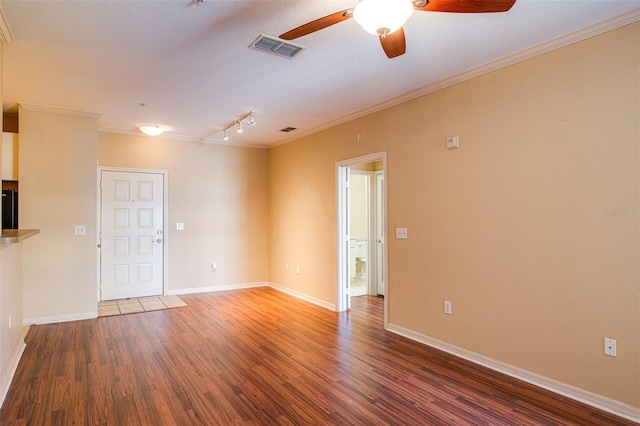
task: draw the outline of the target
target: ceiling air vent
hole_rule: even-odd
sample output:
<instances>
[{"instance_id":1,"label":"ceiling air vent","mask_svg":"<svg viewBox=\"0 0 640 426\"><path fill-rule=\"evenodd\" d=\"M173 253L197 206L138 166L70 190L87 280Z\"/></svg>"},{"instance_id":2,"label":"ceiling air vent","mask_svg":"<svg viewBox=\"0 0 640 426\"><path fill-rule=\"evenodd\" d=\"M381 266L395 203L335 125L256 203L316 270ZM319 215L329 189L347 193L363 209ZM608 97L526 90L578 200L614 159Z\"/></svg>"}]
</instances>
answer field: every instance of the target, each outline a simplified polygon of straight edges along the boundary
<instances>
[{"instance_id":1,"label":"ceiling air vent","mask_svg":"<svg viewBox=\"0 0 640 426\"><path fill-rule=\"evenodd\" d=\"M304 48L304 47L273 37L261 34L249 46L249 48L261 51L285 58L290 59L300 53Z\"/></svg>"},{"instance_id":2,"label":"ceiling air vent","mask_svg":"<svg viewBox=\"0 0 640 426\"><path fill-rule=\"evenodd\" d=\"M287 127L282 129L279 131L286 132L290 132L297 129L298 128L291 127Z\"/></svg>"}]
</instances>

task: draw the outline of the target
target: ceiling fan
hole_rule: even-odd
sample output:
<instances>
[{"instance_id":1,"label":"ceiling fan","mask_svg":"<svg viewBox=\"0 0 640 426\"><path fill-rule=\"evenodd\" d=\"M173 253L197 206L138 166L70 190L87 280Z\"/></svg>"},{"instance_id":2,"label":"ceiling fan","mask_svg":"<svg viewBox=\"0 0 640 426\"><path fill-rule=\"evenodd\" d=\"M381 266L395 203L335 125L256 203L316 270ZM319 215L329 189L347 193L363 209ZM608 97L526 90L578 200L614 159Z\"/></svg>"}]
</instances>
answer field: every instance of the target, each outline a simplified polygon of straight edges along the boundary
<instances>
[{"instance_id":1,"label":"ceiling fan","mask_svg":"<svg viewBox=\"0 0 640 426\"><path fill-rule=\"evenodd\" d=\"M516 0L361 0L354 8L343 10L312 21L280 35L281 39L292 40L325 28L353 17L367 32L378 35L383 49L390 59L404 54L406 50L406 43L403 26L414 10L421 11L463 13L487 13L508 11L512 7Z\"/></svg>"}]
</instances>

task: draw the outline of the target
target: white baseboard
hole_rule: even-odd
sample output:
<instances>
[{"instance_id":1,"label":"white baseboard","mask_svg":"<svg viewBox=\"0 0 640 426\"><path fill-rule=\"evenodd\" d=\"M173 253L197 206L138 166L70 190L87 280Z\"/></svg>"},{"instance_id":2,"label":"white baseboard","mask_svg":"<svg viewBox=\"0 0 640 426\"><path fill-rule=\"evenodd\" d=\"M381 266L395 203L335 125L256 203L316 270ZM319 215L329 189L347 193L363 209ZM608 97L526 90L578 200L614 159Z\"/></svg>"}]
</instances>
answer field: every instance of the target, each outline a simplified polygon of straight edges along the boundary
<instances>
[{"instance_id":1,"label":"white baseboard","mask_svg":"<svg viewBox=\"0 0 640 426\"><path fill-rule=\"evenodd\" d=\"M63 322L82 320L89 319L93 319L98 317L98 313L96 309L96 311L87 312L83 313L69 314L48 316L43 317L25 318L23 320L23 326L29 325L54 323Z\"/></svg>"},{"instance_id":2,"label":"white baseboard","mask_svg":"<svg viewBox=\"0 0 640 426\"><path fill-rule=\"evenodd\" d=\"M297 298L319 306L327 309L332 311L336 311L336 306L323 300L307 295L273 283L269 283L269 286L276 290L287 294Z\"/></svg>"},{"instance_id":3,"label":"white baseboard","mask_svg":"<svg viewBox=\"0 0 640 426\"><path fill-rule=\"evenodd\" d=\"M7 367L7 374L2 376L6 378L0 385L0 406L1 408L7 395L9 388L14 376L23 353L26 347L26 343L21 342L18 349L10 363Z\"/></svg>"},{"instance_id":4,"label":"white baseboard","mask_svg":"<svg viewBox=\"0 0 640 426\"><path fill-rule=\"evenodd\" d=\"M640 423L640 408L635 407L610 398L587 391L514 366L467 350L390 323L387 330L427 345L509 376L550 391L624 418Z\"/></svg>"},{"instance_id":5,"label":"white baseboard","mask_svg":"<svg viewBox=\"0 0 640 426\"><path fill-rule=\"evenodd\" d=\"M241 289L260 287L269 286L269 283L261 282L254 283L233 284L216 286L198 287L178 289L167 290L167 295L180 295L202 293L214 292Z\"/></svg>"}]
</instances>

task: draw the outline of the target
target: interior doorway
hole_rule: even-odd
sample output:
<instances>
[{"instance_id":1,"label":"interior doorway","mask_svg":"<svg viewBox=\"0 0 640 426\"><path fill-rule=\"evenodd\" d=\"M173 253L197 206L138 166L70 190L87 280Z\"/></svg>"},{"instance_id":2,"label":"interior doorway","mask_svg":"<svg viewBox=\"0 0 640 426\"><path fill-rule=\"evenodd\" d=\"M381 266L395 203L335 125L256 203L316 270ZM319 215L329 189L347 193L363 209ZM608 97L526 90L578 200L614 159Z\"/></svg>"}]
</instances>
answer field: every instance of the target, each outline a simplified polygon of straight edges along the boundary
<instances>
[{"instance_id":1,"label":"interior doorway","mask_svg":"<svg viewBox=\"0 0 640 426\"><path fill-rule=\"evenodd\" d=\"M362 295L387 295L389 290L387 280L386 231L386 179L384 179L386 168L386 153L382 152L338 162L336 166L337 180L338 230L338 296L337 311L349 310L351 297ZM385 298L385 328L388 324L387 315L387 298Z\"/></svg>"}]
</instances>

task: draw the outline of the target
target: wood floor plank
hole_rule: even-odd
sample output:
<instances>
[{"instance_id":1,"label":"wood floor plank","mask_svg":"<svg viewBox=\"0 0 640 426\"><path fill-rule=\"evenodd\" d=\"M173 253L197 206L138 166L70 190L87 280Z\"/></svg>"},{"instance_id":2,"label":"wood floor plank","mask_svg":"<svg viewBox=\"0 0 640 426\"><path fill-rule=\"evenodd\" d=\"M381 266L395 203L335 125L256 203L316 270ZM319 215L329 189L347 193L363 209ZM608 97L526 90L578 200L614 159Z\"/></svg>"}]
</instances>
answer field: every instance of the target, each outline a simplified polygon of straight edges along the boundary
<instances>
[{"instance_id":1,"label":"wood floor plank","mask_svg":"<svg viewBox=\"0 0 640 426\"><path fill-rule=\"evenodd\" d=\"M337 314L266 287L224 292L182 296L189 306L184 308L104 317L92 320L33 326L27 337L27 345L0 413L0 425L305 425L309 424L428 425L632 425L633 423L484 368L383 330L383 298L364 296L353 299L351 312Z\"/></svg>"}]
</instances>

